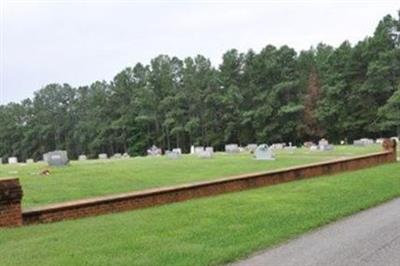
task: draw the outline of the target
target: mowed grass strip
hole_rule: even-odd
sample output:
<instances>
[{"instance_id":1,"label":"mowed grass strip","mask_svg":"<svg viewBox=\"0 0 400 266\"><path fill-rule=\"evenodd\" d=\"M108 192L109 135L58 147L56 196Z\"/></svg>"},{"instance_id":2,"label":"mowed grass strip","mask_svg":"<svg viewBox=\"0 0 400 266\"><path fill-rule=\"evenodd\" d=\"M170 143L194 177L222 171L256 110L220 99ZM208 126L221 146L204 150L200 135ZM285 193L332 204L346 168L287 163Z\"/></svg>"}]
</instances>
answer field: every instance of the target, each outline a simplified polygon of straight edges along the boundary
<instances>
[{"instance_id":1,"label":"mowed grass strip","mask_svg":"<svg viewBox=\"0 0 400 266\"><path fill-rule=\"evenodd\" d=\"M294 237L309 230L359 211L400 196L400 163L393 163L368 169L283 184L279 185L195 200L135 211L63 222L0 230L0 265L220 265L240 259L254 252L271 246Z\"/></svg>"},{"instance_id":2,"label":"mowed grass strip","mask_svg":"<svg viewBox=\"0 0 400 266\"><path fill-rule=\"evenodd\" d=\"M378 144L367 147L360 148L349 146L337 146L334 151L326 152L311 152L306 149L298 149L293 154L286 151L277 151L277 161L256 161L251 154L227 155L218 152L213 159L200 159L196 156L184 156L179 160L171 160L165 157L150 158L146 157L140 157L124 160L92 160L81 162L73 161L69 167L52 168L50 176L40 176L40 172L47 167L43 162L31 165L0 165L0 177L16 177L20 178L24 193L23 202L23 208L58 202L104 195L120 193L187 183L214 179L239 174L271 170L298 165L329 160L340 157L346 157L383 150Z\"/></svg>"}]
</instances>

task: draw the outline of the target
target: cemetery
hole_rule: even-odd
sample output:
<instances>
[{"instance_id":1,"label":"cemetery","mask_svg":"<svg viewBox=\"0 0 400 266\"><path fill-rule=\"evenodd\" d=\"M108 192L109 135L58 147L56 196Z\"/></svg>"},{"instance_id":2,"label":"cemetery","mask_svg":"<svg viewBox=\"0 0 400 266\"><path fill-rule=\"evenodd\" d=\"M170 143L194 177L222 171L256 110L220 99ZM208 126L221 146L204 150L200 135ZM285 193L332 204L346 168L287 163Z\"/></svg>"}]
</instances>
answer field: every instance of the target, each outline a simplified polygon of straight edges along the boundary
<instances>
[{"instance_id":1,"label":"cemetery","mask_svg":"<svg viewBox=\"0 0 400 266\"><path fill-rule=\"evenodd\" d=\"M180 154L180 150L176 149L164 156L133 157L122 160L107 160L107 154L100 154L99 159L87 160L69 161L64 152L48 153L44 155L47 161L27 165L23 167L18 164L3 164L0 168L0 177L10 177L14 176L19 178L24 189L23 206L27 207L97 196L134 191L215 179L235 175L283 168L298 165L331 160L337 158L346 158L382 150L380 145L373 145L360 149L356 149L351 146L339 146L334 150L316 154L305 148L299 148L293 154L286 149L270 151L268 150L267 160L257 160L257 150L252 154L248 151L224 156L225 152L216 152L210 147L196 147L196 154ZM45 176L40 174L49 164L51 168L50 174ZM69 166L57 167L61 164L66 164ZM57 182L57 187L54 187L54 182Z\"/></svg>"},{"instance_id":2,"label":"cemetery","mask_svg":"<svg viewBox=\"0 0 400 266\"><path fill-rule=\"evenodd\" d=\"M392 252L399 262L398 211L385 209L387 216L371 214L377 208L400 199L400 12L385 14L390 6L368 4L302 3L292 8L292 3L235 3L229 1L215 5L200 2L190 8L184 3L151 4L123 1L119 3L91 1L83 13L80 9L82 0L71 3L60 2L57 10L47 2L33 8L20 1L18 8L10 7L9 1L1 4L0 30L6 29L7 36L1 44L2 56L7 51L0 89L0 266L39 265L183 265L284 265L279 263L267 263L265 253L285 256L279 248L287 247L292 265L336 265L341 257L349 262L340 265L386 265L379 260ZM372 19L372 15L383 15L374 30L365 18ZM364 223L349 225L358 214ZM290 255L297 255L310 263L299 263ZM328 234L323 230L332 225L339 226ZM340 238L342 244L333 240L332 234ZM291 243L305 248L301 253ZM35 39L28 33L35 28ZM328 243L324 250L320 243Z\"/></svg>"}]
</instances>

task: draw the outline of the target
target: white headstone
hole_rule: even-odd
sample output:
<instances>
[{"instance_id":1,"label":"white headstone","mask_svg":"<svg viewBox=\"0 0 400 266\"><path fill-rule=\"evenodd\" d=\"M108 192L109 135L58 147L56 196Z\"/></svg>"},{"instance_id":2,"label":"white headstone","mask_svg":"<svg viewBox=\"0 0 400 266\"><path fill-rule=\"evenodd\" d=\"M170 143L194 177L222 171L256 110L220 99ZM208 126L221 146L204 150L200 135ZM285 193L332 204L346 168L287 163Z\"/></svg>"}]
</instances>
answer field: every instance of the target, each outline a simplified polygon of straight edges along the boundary
<instances>
[{"instance_id":1,"label":"white headstone","mask_svg":"<svg viewBox=\"0 0 400 266\"><path fill-rule=\"evenodd\" d=\"M318 143L318 146L319 150L324 151L328 151L333 149L333 145L330 145L328 141L326 139L322 138Z\"/></svg>"},{"instance_id":2,"label":"white headstone","mask_svg":"<svg viewBox=\"0 0 400 266\"><path fill-rule=\"evenodd\" d=\"M374 144L374 140L372 139L364 138L362 138L358 140L354 140L353 143L354 146L365 146L372 145Z\"/></svg>"},{"instance_id":3,"label":"white headstone","mask_svg":"<svg viewBox=\"0 0 400 266\"><path fill-rule=\"evenodd\" d=\"M270 148L274 150L278 150L285 149L283 148L287 145L284 143L275 143L273 144L272 144Z\"/></svg>"},{"instance_id":4,"label":"white headstone","mask_svg":"<svg viewBox=\"0 0 400 266\"><path fill-rule=\"evenodd\" d=\"M33 164L34 162L34 160L30 158L31 159L27 159L26 162L28 164Z\"/></svg>"},{"instance_id":5,"label":"white headstone","mask_svg":"<svg viewBox=\"0 0 400 266\"><path fill-rule=\"evenodd\" d=\"M198 146L194 148L194 154L198 155L200 153L204 151L204 147L200 146Z\"/></svg>"},{"instance_id":6,"label":"white headstone","mask_svg":"<svg viewBox=\"0 0 400 266\"><path fill-rule=\"evenodd\" d=\"M321 139L318 144L318 149L322 151L329 151L333 150L334 146L330 144L329 143L326 139Z\"/></svg>"},{"instance_id":7,"label":"white headstone","mask_svg":"<svg viewBox=\"0 0 400 266\"><path fill-rule=\"evenodd\" d=\"M298 148L295 146L290 146L292 145L285 147L284 150L288 151L290 153L294 153L294 151Z\"/></svg>"},{"instance_id":8,"label":"white headstone","mask_svg":"<svg viewBox=\"0 0 400 266\"><path fill-rule=\"evenodd\" d=\"M318 150L318 146L314 144L315 145L312 145L309 147L310 151L317 151Z\"/></svg>"},{"instance_id":9,"label":"white headstone","mask_svg":"<svg viewBox=\"0 0 400 266\"><path fill-rule=\"evenodd\" d=\"M257 144L248 144L245 149L251 153L254 153L258 146Z\"/></svg>"},{"instance_id":10,"label":"white headstone","mask_svg":"<svg viewBox=\"0 0 400 266\"><path fill-rule=\"evenodd\" d=\"M271 150L268 146L267 144L262 144L258 146L254 154L256 159L259 160L275 160L275 157Z\"/></svg>"},{"instance_id":11,"label":"white headstone","mask_svg":"<svg viewBox=\"0 0 400 266\"><path fill-rule=\"evenodd\" d=\"M206 146L205 151L210 153L213 154L214 152L214 151L213 147L207 147Z\"/></svg>"},{"instance_id":12,"label":"white headstone","mask_svg":"<svg viewBox=\"0 0 400 266\"><path fill-rule=\"evenodd\" d=\"M236 153L240 152L238 144L228 144L226 145L225 146L225 152L228 153Z\"/></svg>"},{"instance_id":13,"label":"white headstone","mask_svg":"<svg viewBox=\"0 0 400 266\"><path fill-rule=\"evenodd\" d=\"M166 151L166 156L170 159L179 159L181 157L181 153L180 153L176 151Z\"/></svg>"},{"instance_id":14,"label":"white headstone","mask_svg":"<svg viewBox=\"0 0 400 266\"><path fill-rule=\"evenodd\" d=\"M98 158L102 160L108 159L108 155L106 153L102 153L98 155Z\"/></svg>"},{"instance_id":15,"label":"white headstone","mask_svg":"<svg viewBox=\"0 0 400 266\"><path fill-rule=\"evenodd\" d=\"M14 164L18 163L18 161L17 157L9 157L8 160L9 165L10 164Z\"/></svg>"},{"instance_id":16,"label":"white headstone","mask_svg":"<svg viewBox=\"0 0 400 266\"><path fill-rule=\"evenodd\" d=\"M195 148L192 144L191 146L190 150L190 154L195 154Z\"/></svg>"},{"instance_id":17,"label":"white headstone","mask_svg":"<svg viewBox=\"0 0 400 266\"><path fill-rule=\"evenodd\" d=\"M147 154L150 156L160 156L162 153L161 149L160 149L154 145L152 147L147 150Z\"/></svg>"},{"instance_id":18,"label":"white headstone","mask_svg":"<svg viewBox=\"0 0 400 266\"><path fill-rule=\"evenodd\" d=\"M203 150L201 151L197 154L199 158L206 159L211 159L213 156L213 152L210 150Z\"/></svg>"},{"instance_id":19,"label":"white headstone","mask_svg":"<svg viewBox=\"0 0 400 266\"><path fill-rule=\"evenodd\" d=\"M130 158L130 155L126 152L121 156L124 158Z\"/></svg>"},{"instance_id":20,"label":"white headstone","mask_svg":"<svg viewBox=\"0 0 400 266\"><path fill-rule=\"evenodd\" d=\"M49 154L48 153L44 153L46 154L43 154L43 160L44 162L48 162L49 158Z\"/></svg>"},{"instance_id":21,"label":"white headstone","mask_svg":"<svg viewBox=\"0 0 400 266\"><path fill-rule=\"evenodd\" d=\"M121 153L117 153L113 155L112 158L115 159L121 159L122 158L122 154Z\"/></svg>"},{"instance_id":22,"label":"white headstone","mask_svg":"<svg viewBox=\"0 0 400 266\"><path fill-rule=\"evenodd\" d=\"M179 154L182 154L182 152L181 148L175 148L171 151Z\"/></svg>"},{"instance_id":23,"label":"white headstone","mask_svg":"<svg viewBox=\"0 0 400 266\"><path fill-rule=\"evenodd\" d=\"M330 144L327 145L322 147L321 150L324 151L332 151L334 148L334 146Z\"/></svg>"},{"instance_id":24,"label":"white headstone","mask_svg":"<svg viewBox=\"0 0 400 266\"><path fill-rule=\"evenodd\" d=\"M303 145L305 148L309 148L313 146L314 145L316 145L314 143L310 141L307 141L303 143Z\"/></svg>"},{"instance_id":25,"label":"white headstone","mask_svg":"<svg viewBox=\"0 0 400 266\"><path fill-rule=\"evenodd\" d=\"M79 155L78 160L81 161L87 160L87 156L85 155Z\"/></svg>"}]
</instances>

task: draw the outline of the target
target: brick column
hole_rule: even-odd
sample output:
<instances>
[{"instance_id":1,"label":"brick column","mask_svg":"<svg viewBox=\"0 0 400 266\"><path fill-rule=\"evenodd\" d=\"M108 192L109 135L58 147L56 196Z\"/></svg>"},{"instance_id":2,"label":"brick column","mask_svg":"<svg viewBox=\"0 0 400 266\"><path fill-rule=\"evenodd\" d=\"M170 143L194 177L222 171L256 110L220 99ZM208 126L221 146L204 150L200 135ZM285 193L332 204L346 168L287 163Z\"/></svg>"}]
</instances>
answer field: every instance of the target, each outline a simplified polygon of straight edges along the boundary
<instances>
[{"instance_id":1,"label":"brick column","mask_svg":"<svg viewBox=\"0 0 400 266\"><path fill-rule=\"evenodd\" d=\"M396 149L397 144L395 140L387 139L385 139L382 144L384 150L392 152L391 156L391 160L394 161L398 160L397 159L397 147Z\"/></svg>"},{"instance_id":2,"label":"brick column","mask_svg":"<svg viewBox=\"0 0 400 266\"><path fill-rule=\"evenodd\" d=\"M18 179L14 178L15 179L0 179L0 227L4 227L21 226L22 224L21 200L23 195L22 189Z\"/></svg>"}]
</instances>

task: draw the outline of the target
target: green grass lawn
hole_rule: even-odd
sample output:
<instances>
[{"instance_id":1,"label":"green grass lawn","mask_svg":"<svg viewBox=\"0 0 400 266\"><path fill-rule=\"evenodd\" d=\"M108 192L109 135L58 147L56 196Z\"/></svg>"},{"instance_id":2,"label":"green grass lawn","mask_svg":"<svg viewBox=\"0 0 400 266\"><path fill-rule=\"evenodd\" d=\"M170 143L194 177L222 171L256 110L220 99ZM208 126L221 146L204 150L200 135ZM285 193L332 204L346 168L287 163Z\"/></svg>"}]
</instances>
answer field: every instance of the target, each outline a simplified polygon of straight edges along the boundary
<instances>
[{"instance_id":1,"label":"green grass lawn","mask_svg":"<svg viewBox=\"0 0 400 266\"><path fill-rule=\"evenodd\" d=\"M207 180L239 174L270 170L309 163L357 155L381 150L379 144L367 147L337 146L334 151L326 152L311 152L305 149L298 149L292 154L287 151L277 151L277 161L256 161L250 154L228 155L218 152L213 159L200 159L195 156L185 156L179 160L173 160L163 157L154 158L140 157L124 160L91 160L83 162L73 161L69 167L53 168L50 176L40 176L39 172L48 167L43 163L38 163L31 165L0 165L0 177L19 177L24 191L23 207L28 207L70 200L131 191Z\"/></svg>"},{"instance_id":2,"label":"green grass lawn","mask_svg":"<svg viewBox=\"0 0 400 266\"><path fill-rule=\"evenodd\" d=\"M0 230L0 265L181 265L219 265L243 258L251 253L292 238L302 233L350 214L400 196L400 163L393 163L376 167L337 175L305 180L184 202L135 211L63 222Z\"/></svg>"}]
</instances>

